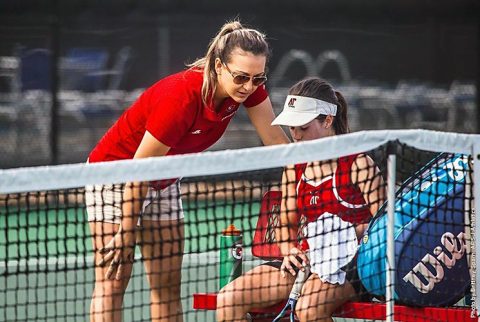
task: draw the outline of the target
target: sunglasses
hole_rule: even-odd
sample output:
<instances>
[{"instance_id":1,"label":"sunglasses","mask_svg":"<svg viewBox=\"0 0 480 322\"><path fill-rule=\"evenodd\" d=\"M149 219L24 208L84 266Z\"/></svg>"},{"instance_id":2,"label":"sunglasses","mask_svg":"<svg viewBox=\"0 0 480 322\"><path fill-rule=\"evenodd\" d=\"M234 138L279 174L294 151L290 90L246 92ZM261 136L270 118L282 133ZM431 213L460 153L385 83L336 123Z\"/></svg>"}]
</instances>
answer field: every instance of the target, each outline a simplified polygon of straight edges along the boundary
<instances>
[{"instance_id":1,"label":"sunglasses","mask_svg":"<svg viewBox=\"0 0 480 322\"><path fill-rule=\"evenodd\" d=\"M238 85L242 85L248 83L251 79L254 86L259 86L263 84L267 81L267 77L266 75L258 76L251 76L242 74L238 74L234 72L231 71L225 63L223 63L224 66L233 78L233 82Z\"/></svg>"}]
</instances>

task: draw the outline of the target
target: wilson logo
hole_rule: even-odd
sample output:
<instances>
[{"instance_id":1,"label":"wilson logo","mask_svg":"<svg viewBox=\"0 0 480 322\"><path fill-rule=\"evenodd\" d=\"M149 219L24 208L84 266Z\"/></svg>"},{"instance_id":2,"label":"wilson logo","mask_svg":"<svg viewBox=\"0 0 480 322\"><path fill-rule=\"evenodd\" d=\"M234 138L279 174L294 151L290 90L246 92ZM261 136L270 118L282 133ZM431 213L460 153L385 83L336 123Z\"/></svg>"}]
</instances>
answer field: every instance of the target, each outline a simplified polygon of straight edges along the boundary
<instances>
[{"instance_id":1,"label":"wilson logo","mask_svg":"<svg viewBox=\"0 0 480 322\"><path fill-rule=\"evenodd\" d=\"M288 106L292 108L295 108L295 101L298 99L294 98L290 98L289 103L288 101Z\"/></svg>"},{"instance_id":2,"label":"wilson logo","mask_svg":"<svg viewBox=\"0 0 480 322\"><path fill-rule=\"evenodd\" d=\"M426 294L430 292L436 284L442 281L444 277L444 270L453 268L458 260L459 260L464 256L467 247L465 234L462 232L455 236L452 233L448 232L442 235L441 240L442 246L438 246L433 250L433 254L428 253L422 258L420 262L413 267L412 270L403 277L404 282L412 284L419 292Z\"/></svg>"}]
</instances>

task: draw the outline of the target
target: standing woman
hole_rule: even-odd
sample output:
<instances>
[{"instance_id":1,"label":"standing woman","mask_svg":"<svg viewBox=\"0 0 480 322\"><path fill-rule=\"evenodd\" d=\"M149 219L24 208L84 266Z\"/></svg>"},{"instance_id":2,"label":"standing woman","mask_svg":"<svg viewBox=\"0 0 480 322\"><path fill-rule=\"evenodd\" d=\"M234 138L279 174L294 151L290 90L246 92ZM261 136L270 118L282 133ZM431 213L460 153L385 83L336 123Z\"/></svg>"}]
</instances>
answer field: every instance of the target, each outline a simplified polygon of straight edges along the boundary
<instances>
[{"instance_id":1,"label":"standing woman","mask_svg":"<svg viewBox=\"0 0 480 322\"><path fill-rule=\"evenodd\" d=\"M305 283L296 307L296 313L300 321L332 321L332 313L345 302L361 294L363 290L356 273L356 253L358 241L372 216L383 202L385 196L383 179L373 160L364 153L360 153L331 160L299 164L285 168L282 180L282 200L280 216L280 232L279 245L284 260L266 263L257 267L238 278L223 288L217 298L217 321L246 321L246 313L254 307L266 307L287 299L294 283L295 277L304 264L310 262L312 272ZM330 84L318 78L310 78L299 82L291 88L282 112L272 124L287 125L295 142L306 141L348 133L347 105L341 93L334 90ZM296 243L299 229L303 229L304 239L301 244ZM306 218L305 228L300 227L300 217Z\"/></svg>"},{"instance_id":2,"label":"standing woman","mask_svg":"<svg viewBox=\"0 0 480 322\"><path fill-rule=\"evenodd\" d=\"M288 138L279 126L270 126L275 114L264 85L266 81L266 65L269 53L269 47L263 34L256 30L243 27L239 21L233 21L225 24L212 40L204 57L191 64L187 70L168 76L147 89L132 106L123 113L119 119L108 131L89 155L89 162L97 162L191 153L203 151L215 143L222 136L241 103L247 108L247 113L257 132L265 145L288 143ZM183 321L180 297L181 269L183 255L184 221L178 181L172 180L152 183L132 182L122 185L90 186L86 188L86 204L93 240L95 263L95 285L90 309L91 321L120 321L122 317L122 302L132 271L135 244L139 243L151 291L151 321Z\"/></svg>"}]
</instances>

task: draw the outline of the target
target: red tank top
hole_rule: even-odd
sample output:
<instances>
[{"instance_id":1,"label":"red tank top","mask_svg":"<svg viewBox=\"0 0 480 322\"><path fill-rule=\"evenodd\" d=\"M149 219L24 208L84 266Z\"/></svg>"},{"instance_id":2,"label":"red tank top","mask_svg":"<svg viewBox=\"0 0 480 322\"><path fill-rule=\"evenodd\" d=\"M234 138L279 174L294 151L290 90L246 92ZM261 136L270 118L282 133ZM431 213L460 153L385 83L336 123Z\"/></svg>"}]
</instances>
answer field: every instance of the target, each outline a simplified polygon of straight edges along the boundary
<instances>
[{"instance_id":1,"label":"red tank top","mask_svg":"<svg viewBox=\"0 0 480 322\"><path fill-rule=\"evenodd\" d=\"M354 224L367 223L371 218L370 209L365 201L362 193L358 187L351 182L351 168L354 161L358 155L352 155L337 159L337 168L333 175L323 178L319 182L305 177L304 174L307 164L299 164L295 166L296 177L297 205L298 214L305 216L307 222L314 222L326 212L339 216L343 220Z\"/></svg>"}]
</instances>

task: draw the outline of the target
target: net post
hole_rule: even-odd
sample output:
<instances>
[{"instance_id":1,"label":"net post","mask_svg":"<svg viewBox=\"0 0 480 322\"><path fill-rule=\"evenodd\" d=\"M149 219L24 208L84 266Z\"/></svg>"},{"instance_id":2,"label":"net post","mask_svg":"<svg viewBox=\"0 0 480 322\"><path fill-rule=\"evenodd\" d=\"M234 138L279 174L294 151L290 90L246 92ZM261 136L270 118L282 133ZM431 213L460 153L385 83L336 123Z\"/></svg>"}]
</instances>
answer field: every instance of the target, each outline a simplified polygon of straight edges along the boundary
<instances>
[{"instance_id":1,"label":"net post","mask_svg":"<svg viewBox=\"0 0 480 322\"><path fill-rule=\"evenodd\" d=\"M480 142L476 141L473 145L472 153L473 161L473 172L474 176L473 181L474 210L472 214L472 220L474 220L474 230L472 235L474 246L472 254L474 260L472 260L473 269L472 270L474 277L473 281L475 285L473 289L472 300L472 318L474 315L478 316L478 312L480 312L480 304L477 298L478 294L480 294L480 274L477 275L476 268L480 267L480 256L477 256L477 250L480 249L480 240L478 237L478 233L480 230L480 220L477 221L476 214L480 208Z\"/></svg>"},{"instance_id":2,"label":"net post","mask_svg":"<svg viewBox=\"0 0 480 322\"><path fill-rule=\"evenodd\" d=\"M387 166L388 169L387 174L387 216L388 220L387 229L387 248L386 293L386 321L390 322L394 322L394 297L395 275L395 253L394 232L395 222L394 218L395 212L395 196L396 174L396 145L394 141L389 141L387 144L387 157L388 155Z\"/></svg>"}]
</instances>

